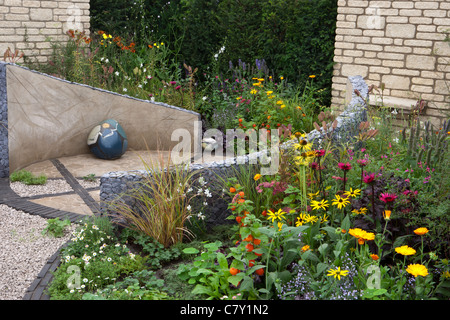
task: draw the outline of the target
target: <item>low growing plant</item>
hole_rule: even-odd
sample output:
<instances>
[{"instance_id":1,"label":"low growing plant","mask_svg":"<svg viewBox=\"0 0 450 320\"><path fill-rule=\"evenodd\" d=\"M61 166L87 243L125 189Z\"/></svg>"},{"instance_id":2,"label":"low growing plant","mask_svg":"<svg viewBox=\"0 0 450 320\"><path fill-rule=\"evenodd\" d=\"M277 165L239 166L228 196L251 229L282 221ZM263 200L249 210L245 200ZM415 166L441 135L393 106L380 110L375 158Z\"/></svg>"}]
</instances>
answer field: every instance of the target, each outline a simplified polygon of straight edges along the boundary
<instances>
[{"instance_id":1,"label":"low growing plant","mask_svg":"<svg viewBox=\"0 0 450 320\"><path fill-rule=\"evenodd\" d=\"M48 219L47 221L47 225L46 227L42 232L43 235L48 234L54 237L61 237L64 235L66 227L71 225L71 224L70 220L66 219L64 220L60 220L60 218L56 218L54 219Z\"/></svg>"}]
</instances>

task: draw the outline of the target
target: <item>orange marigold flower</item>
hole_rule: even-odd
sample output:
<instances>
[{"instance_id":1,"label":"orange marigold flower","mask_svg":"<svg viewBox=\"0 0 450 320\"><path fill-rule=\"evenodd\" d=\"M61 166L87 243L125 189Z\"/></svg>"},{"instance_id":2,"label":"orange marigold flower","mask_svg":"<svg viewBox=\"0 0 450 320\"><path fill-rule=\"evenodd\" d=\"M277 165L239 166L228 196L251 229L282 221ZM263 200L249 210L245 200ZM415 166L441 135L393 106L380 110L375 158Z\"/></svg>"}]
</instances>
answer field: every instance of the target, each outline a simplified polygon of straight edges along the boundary
<instances>
[{"instance_id":1,"label":"orange marigold flower","mask_svg":"<svg viewBox=\"0 0 450 320\"><path fill-rule=\"evenodd\" d=\"M414 233L418 235L423 235L429 232L429 230L427 228L423 227L419 228L418 228L414 230Z\"/></svg>"}]
</instances>

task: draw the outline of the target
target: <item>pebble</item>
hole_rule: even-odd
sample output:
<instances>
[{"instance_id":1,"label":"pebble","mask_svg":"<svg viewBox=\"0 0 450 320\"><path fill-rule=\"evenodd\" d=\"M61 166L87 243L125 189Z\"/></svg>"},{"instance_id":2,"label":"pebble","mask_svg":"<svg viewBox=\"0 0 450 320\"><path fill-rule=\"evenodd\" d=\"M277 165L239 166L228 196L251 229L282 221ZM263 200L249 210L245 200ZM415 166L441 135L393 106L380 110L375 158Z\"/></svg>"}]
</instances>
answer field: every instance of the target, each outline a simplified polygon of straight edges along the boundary
<instances>
[{"instance_id":1,"label":"pebble","mask_svg":"<svg viewBox=\"0 0 450 320\"><path fill-rule=\"evenodd\" d=\"M47 227L47 220L41 217L33 215L11 208L6 205L0 205L0 242L2 246L0 253L0 300L22 300L28 288L37 277L37 276L48 260L63 244L70 240L72 232L77 226L73 224L68 227L63 237L57 238L40 233Z\"/></svg>"}]
</instances>

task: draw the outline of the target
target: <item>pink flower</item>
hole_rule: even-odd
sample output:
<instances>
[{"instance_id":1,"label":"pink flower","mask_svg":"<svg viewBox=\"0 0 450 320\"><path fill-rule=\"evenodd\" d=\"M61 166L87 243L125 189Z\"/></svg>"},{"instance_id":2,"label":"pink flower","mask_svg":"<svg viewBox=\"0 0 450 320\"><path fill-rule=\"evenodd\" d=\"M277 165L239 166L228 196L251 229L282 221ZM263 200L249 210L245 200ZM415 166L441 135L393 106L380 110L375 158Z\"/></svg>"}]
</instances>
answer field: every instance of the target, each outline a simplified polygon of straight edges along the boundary
<instances>
[{"instance_id":1,"label":"pink flower","mask_svg":"<svg viewBox=\"0 0 450 320\"><path fill-rule=\"evenodd\" d=\"M366 150L365 148L362 148L361 151L362 152L364 153Z\"/></svg>"},{"instance_id":2,"label":"pink flower","mask_svg":"<svg viewBox=\"0 0 450 320\"><path fill-rule=\"evenodd\" d=\"M342 170L347 171L351 169L351 167L350 163L346 162L348 163L338 163L338 167Z\"/></svg>"},{"instance_id":3,"label":"pink flower","mask_svg":"<svg viewBox=\"0 0 450 320\"><path fill-rule=\"evenodd\" d=\"M380 196L380 200L386 203L391 202L393 202L397 197L397 195L393 194L386 193L382 193Z\"/></svg>"},{"instance_id":4,"label":"pink flower","mask_svg":"<svg viewBox=\"0 0 450 320\"><path fill-rule=\"evenodd\" d=\"M347 178L345 178L345 180L344 179L343 177L333 176L332 175L332 179L339 180L341 181L347 181Z\"/></svg>"},{"instance_id":5,"label":"pink flower","mask_svg":"<svg viewBox=\"0 0 450 320\"><path fill-rule=\"evenodd\" d=\"M362 167L363 167L367 165L369 161L366 159L357 159L357 163Z\"/></svg>"},{"instance_id":6,"label":"pink flower","mask_svg":"<svg viewBox=\"0 0 450 320\"><path fill-rule=\"evenodd\" d=\"M326 151L323 149L319 150L316 151L316 155L317 157L321 157L325 155Z\"/></svg>"},{"instance_id":7,"label":"pink flower","mask_svg":"<svg viewBox=\"0 0 450 320\"><path fill-rule=\"evenodd\" d=\"M314 170L317 170L319 168L319 164L317 162L313 162L308 165Z\"/></svg>"},{"instance_id":8,"label":"pink flower","mask_svg":"<svg viewBox=\"0 0 450 320\"><path fill-rule=\"evenodd\" d=\"M364 183L369 184L373 183L375 180L375 175L376 174L372 173L368 175L364 175L363 180Z\"/></svg>"}]
</instances>

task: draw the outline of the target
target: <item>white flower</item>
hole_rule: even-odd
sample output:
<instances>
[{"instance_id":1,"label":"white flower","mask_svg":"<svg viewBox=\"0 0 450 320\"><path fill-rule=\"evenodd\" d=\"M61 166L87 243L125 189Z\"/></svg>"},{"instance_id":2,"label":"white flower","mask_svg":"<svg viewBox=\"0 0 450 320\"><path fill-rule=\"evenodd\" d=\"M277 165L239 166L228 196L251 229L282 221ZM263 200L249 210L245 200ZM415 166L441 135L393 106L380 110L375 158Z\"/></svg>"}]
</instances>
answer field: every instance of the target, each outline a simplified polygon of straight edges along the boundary
<instances>
[{"instance_id":1,"label":"white flower","mask_svg":"<svg viewBox=\"0 0 450 320\"><path fill-rule=\"evenodd\" d=\"M206 182L203 177L200 177L198 180L201 186L202 184L202 186L206 185Z\"/></svg>"},{"instance_id":2,"label":"white flower","mask_svg":"<svg viewBox=\"0 0 450 320\"><path fill-rule=\"evenodd\" d=\"M95 225L94 226L93 224L92 229L96 230L100 229Z\"/></svg>"},{"instance_id":3,"label":"white flower","mask_svg":"<svg viewBox=\"0 0 450 320\"><path fill-rule=\"evenodd\" d=\"M205 96L202 98L204 102L205 101L207 100L207 96Z\"/></svg>"},{"instance_id":4,"label":"white flower","mask_svg":"<svg viewBox=\"0 0 450 320\"><path fill-rule=\"evenodd\" d=\"M197 214L197 218L203 220L205 219L205 216L201 213L203 212L200 212Z\"/></svg>"},{"instance_id":5,"label":"white flower","mask_svg":"<svg viewBox=\"0 0 450 320\"><path fill-rule=\"evenodd\" d=\"M204 192L207 197L212 197L212 195L209 190L210 189L206 189L205 192Z\"/></svg>"},{"instance_id":6,"label":"white flower","mask_svg":"<svg viewBox=\"0 0 450 320\"><path fill-rule=\"evenodd\" d=\"M117 71L115 73L116 76L119 76L120 73Z\"/></svg>"},{"instance_id":7,"label":"white flower","mask_svg":"<svg viewBox=\"0 0 450 320\"><path fill-rule=\"evenodd\" d=\"M123 88L123 92L127 92L127 88Z\"/></svg>"},{"instance_id":8,"label":"white flower","mask_svg":"<svg viewBox=\"0 0 450 320\"><path fill-rule=\"evenodd\" d=\"M88 280L89 279L85 278L84 277L83 282L87 283L85 282L88 282Z\"/></svg>"},{"instance_id":9,"label":"white flower","mask_svg":"<svg viewBox=\"0 0 450 320\"><path fill-rule=\"evenodd\" d=\"M209 204L205 201L204 203L203 201L203 205L206 206Z\"/></svg>"},{"instance_id":10,"label":"white flower","mask_svg":"<svg viewBox=\"0 0 450 320\"><path fill-rule=\"evenodd\" d=\"M189 205L185 208L189 211L191 211L191 206Z\"/></svg>"}]
</instances>

